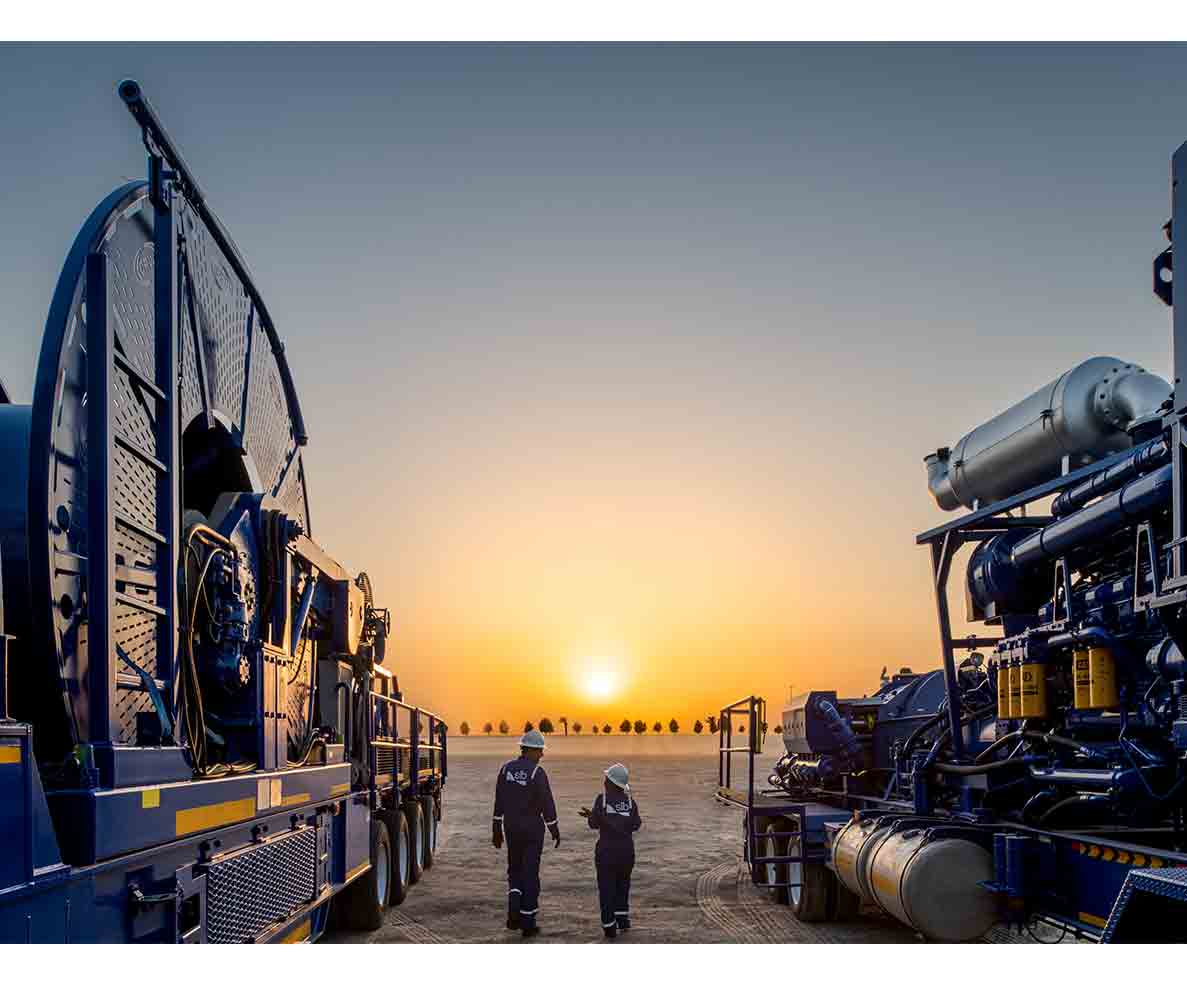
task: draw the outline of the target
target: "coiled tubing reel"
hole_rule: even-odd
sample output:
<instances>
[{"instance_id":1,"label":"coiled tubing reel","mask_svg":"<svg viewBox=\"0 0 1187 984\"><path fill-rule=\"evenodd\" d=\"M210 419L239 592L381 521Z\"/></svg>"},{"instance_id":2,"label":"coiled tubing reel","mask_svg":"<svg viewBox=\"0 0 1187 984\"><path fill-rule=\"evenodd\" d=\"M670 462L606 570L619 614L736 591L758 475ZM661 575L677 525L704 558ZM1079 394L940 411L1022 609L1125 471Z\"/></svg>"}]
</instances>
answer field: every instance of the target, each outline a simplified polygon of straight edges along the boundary
<instances>
[{"instance_id":1,"label":"coiled tubing reel","mask_svg":"<svg viewBox=\"0 0 1187 984\"><path fill-rule=\"evenodd\" d=\"M276 549L311 530L302 447L308 440L291 374L270 314L240 256L135 82L120 83L119 94L142 129L150 164L149 180L127 183L103 199L84 222L66 258L51 301L30 406L0 401L0 544L3 592L1 631L9 636L7 713L33 724L39 761L72 763L102 785L162 780L188 772L186 736L167 733L177 724L187 613L204 646L216 643L232 653L227 685L247 691L256 685L241 648L262 633L263 601L280 576L266 564L220 563L239 602L219 601L216 578L202 585L202 598L185 598L188 561L206 562L202 537L191 538L234 493L262 496L264 528L268 516L283 518ZM306 620L287 656L283 705L266 713L287 716L289 761L310 746L316 666L308 631L315 618ZM295 575L288 584L290 608L298 607L303 581ZM265 547L238 538L236 546L247 552Z\"/></svg>"}]
</instances>

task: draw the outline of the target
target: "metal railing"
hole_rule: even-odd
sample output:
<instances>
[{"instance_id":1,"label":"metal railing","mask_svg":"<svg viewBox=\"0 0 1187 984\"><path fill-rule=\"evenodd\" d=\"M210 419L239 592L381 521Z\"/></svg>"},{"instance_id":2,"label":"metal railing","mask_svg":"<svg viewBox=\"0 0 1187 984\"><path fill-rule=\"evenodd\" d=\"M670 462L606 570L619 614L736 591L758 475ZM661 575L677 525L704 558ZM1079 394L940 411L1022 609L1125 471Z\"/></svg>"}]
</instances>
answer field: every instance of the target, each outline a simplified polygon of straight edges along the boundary
<instances>
[{"instance_id":1,"label":"metal railing","mask_svg":"<svg viewBox=\"0 0 1187 984\"><path fill-rule=\"evenodd\" d=\"M718 794L723 797L736 800L736 794L732 787L732 759L735 754L747 754L747 805L752 807L754 792L754 756L761 752L766 728L766 701L760 697L749 696L722 708L719 715ZM748 733L747 744L734 746L735 719L744 719Z\"/></svg>"},{"instance_id":2,"label":"metal railing","mask_svg":"<svg viewBox=\"0 0 1187 984\"><path fill-rule=\"evenodd\" d=\"M772 888L798 889L802 882L792 877L793 866L803 865L804 857L805 806L797 803L756 804L755 785L755 757L762 752L767 727L766 700L751 695L722 708L719 717L718 780L717 799L745 809L745 833L744 856L754 884ZM746 789L744 795L733 787L733 758L737 755L746 755ZM764 823L761 834L758 829L763 820L777 818L791 823L793 829L776 829ZM745 744L734 745L735 734L743 734L735 725L744 723L747 730ZM767 854L759 852L761 839L775 853ZM787 878L776 877L781 867L785 869Z\"/></svg>"},{"instance_id":3,"label":"metal railing","mask_svg":"<svg viewBox=\"0 0 1187 984\"><path fill-rule=\"evenodd\" d=\"M447 726L439 716L427 710L407 704L395 698L371 691L368 703L369 760L372 792L386 779L399 786L405 784L419 788L422 782L441 783L447 776ZM381 762L379 754L384 751L390 752L390 765Z\"/></svg>"}]
</instances>

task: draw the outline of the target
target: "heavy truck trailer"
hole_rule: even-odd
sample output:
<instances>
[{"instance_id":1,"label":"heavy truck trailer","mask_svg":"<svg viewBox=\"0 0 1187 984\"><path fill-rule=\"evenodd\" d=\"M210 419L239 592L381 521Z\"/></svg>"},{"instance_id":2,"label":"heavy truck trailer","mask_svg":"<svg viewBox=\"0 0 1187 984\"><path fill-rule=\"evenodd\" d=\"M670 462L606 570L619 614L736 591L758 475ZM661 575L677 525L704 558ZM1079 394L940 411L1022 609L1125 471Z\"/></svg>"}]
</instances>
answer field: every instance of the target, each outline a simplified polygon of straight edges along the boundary
<instances>
[{"instance_id":1,"label":"heavy truck trailer","mask_svg":"<svg viewBox=\"0 0 1187 984\"><path fill-rule=\"evenodd\" d=\"M293 942L318 938L333 917L343 927L374 930L433 861L447 769L447 729L440 717L406 702L384 660L391 616L375 602L367 574L352 575L313 540L302 448L308 441L295 387L270 313L236 247L136 81L116 90L142 132L149 177L118 187L93 210L71 246L51 302L30 405L15 405L0 385L0 835L0 942Z\"/></svg>"},{"instance_id":2,"label":"heavy truck trailer","mask_svg":"<svg viewBox=\"0 0 1187 984\"><path fill-rule=\"evenodd\" d=\"M941 508L965 513L916 537L930 551L942 668L886 675L869 697L843 697L823 689L796 696L782 713L784 754L766 776L755 776L767 710L762 698L749 697L723 709L718 797L743 810L744 853L754 881L808 922L855 917L863 905L876 907L933 940L974 940L1001 922L1037 936L1110 941L1187 941L1187 303L1176 304L1173 279L1175 239L1187 230L1187 149L1186 143L1172 157L1170 243L1153 261L1154 293L1172 312L1173 383L1125 361L1091 358L925 460L929 490ZM947 595L954 558L967 545L964 587L967 621L989 627L967 638L954 636ZM735 781L735 760L748 758L745 783ZM733 736L739 720L750 729L745 742Z\"/></svg>"}]
</instances>

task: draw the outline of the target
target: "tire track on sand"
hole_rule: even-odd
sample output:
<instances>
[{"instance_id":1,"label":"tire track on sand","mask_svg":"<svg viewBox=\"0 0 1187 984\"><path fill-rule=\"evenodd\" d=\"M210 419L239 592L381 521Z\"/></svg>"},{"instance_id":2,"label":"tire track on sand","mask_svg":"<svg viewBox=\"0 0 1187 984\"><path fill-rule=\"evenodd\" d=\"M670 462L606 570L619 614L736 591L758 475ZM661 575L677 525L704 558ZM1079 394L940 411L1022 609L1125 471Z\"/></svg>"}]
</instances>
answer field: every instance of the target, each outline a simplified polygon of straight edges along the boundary
<instances>
[{"instance_id":1,"label":"tire track on sand","mask_svg":"<svg viewBox=\"0 0 1187 984\"><path fill-rule=\"evenodd\" d=\"M396 910L390 910L387 920L387 925L395 929L413 943L450 943L454 941L437 933L413 919Z\"/></svg>"},{"instance_id":2,"label":"tire track on sand","mask_svg":"<svg viewBox=\"0 0 1187 984\"><path fill-rule=\"evenodd\" d=\"M762 943L767 942L763 935L752 929L746 921L737 918L729 909L720 898L719 887L722 878L736 871L737 861L721 863L705 872L699 877L696 887L696 902L701 912L711 923L724 932L731 941L754 943Z\"/></svg>"}]
</instances>

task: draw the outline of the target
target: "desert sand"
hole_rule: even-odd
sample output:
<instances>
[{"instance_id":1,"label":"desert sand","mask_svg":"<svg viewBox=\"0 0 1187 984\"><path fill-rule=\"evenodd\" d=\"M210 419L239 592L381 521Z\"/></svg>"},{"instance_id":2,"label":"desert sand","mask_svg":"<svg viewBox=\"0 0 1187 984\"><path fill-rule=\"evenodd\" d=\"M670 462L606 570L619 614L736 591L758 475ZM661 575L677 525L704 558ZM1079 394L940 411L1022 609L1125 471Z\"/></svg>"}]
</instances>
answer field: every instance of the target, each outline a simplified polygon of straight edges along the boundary
<instances>
[{"instance_id":1,"label":"desert sand","mask_svg":"<svg viewBox=\"0 0 1187 984\"><path fill-rule=\"evenodd\" d=\"M850 923L802 924L753 885L742 861L742 811L716 802L713 794L717 784L714 736L551 737L545 761L558 807L563 840L558 850L547 841L541 867L540 937L523 944L519 934L505 929L506 855L490 844L493 779L500 763L514 756L514 738L473 738L453 740L437 860L381 929L373 933L335 933L326 942L467 942L527 945L549 942L660 943L770 943L770 942L916 942L910 930L873 911ZM593 852L596 835L577 814L600 790L601 769L623 760L630 768L632 786L645 824L636 837L637 861L632 882L632 931L614 941L603 940L599 926ZM759 764L769 764L779 755L778 736L771 736ZM1003 931L990 934L1001 941L1012 939Z\"/></svg>"}]
</instances>

